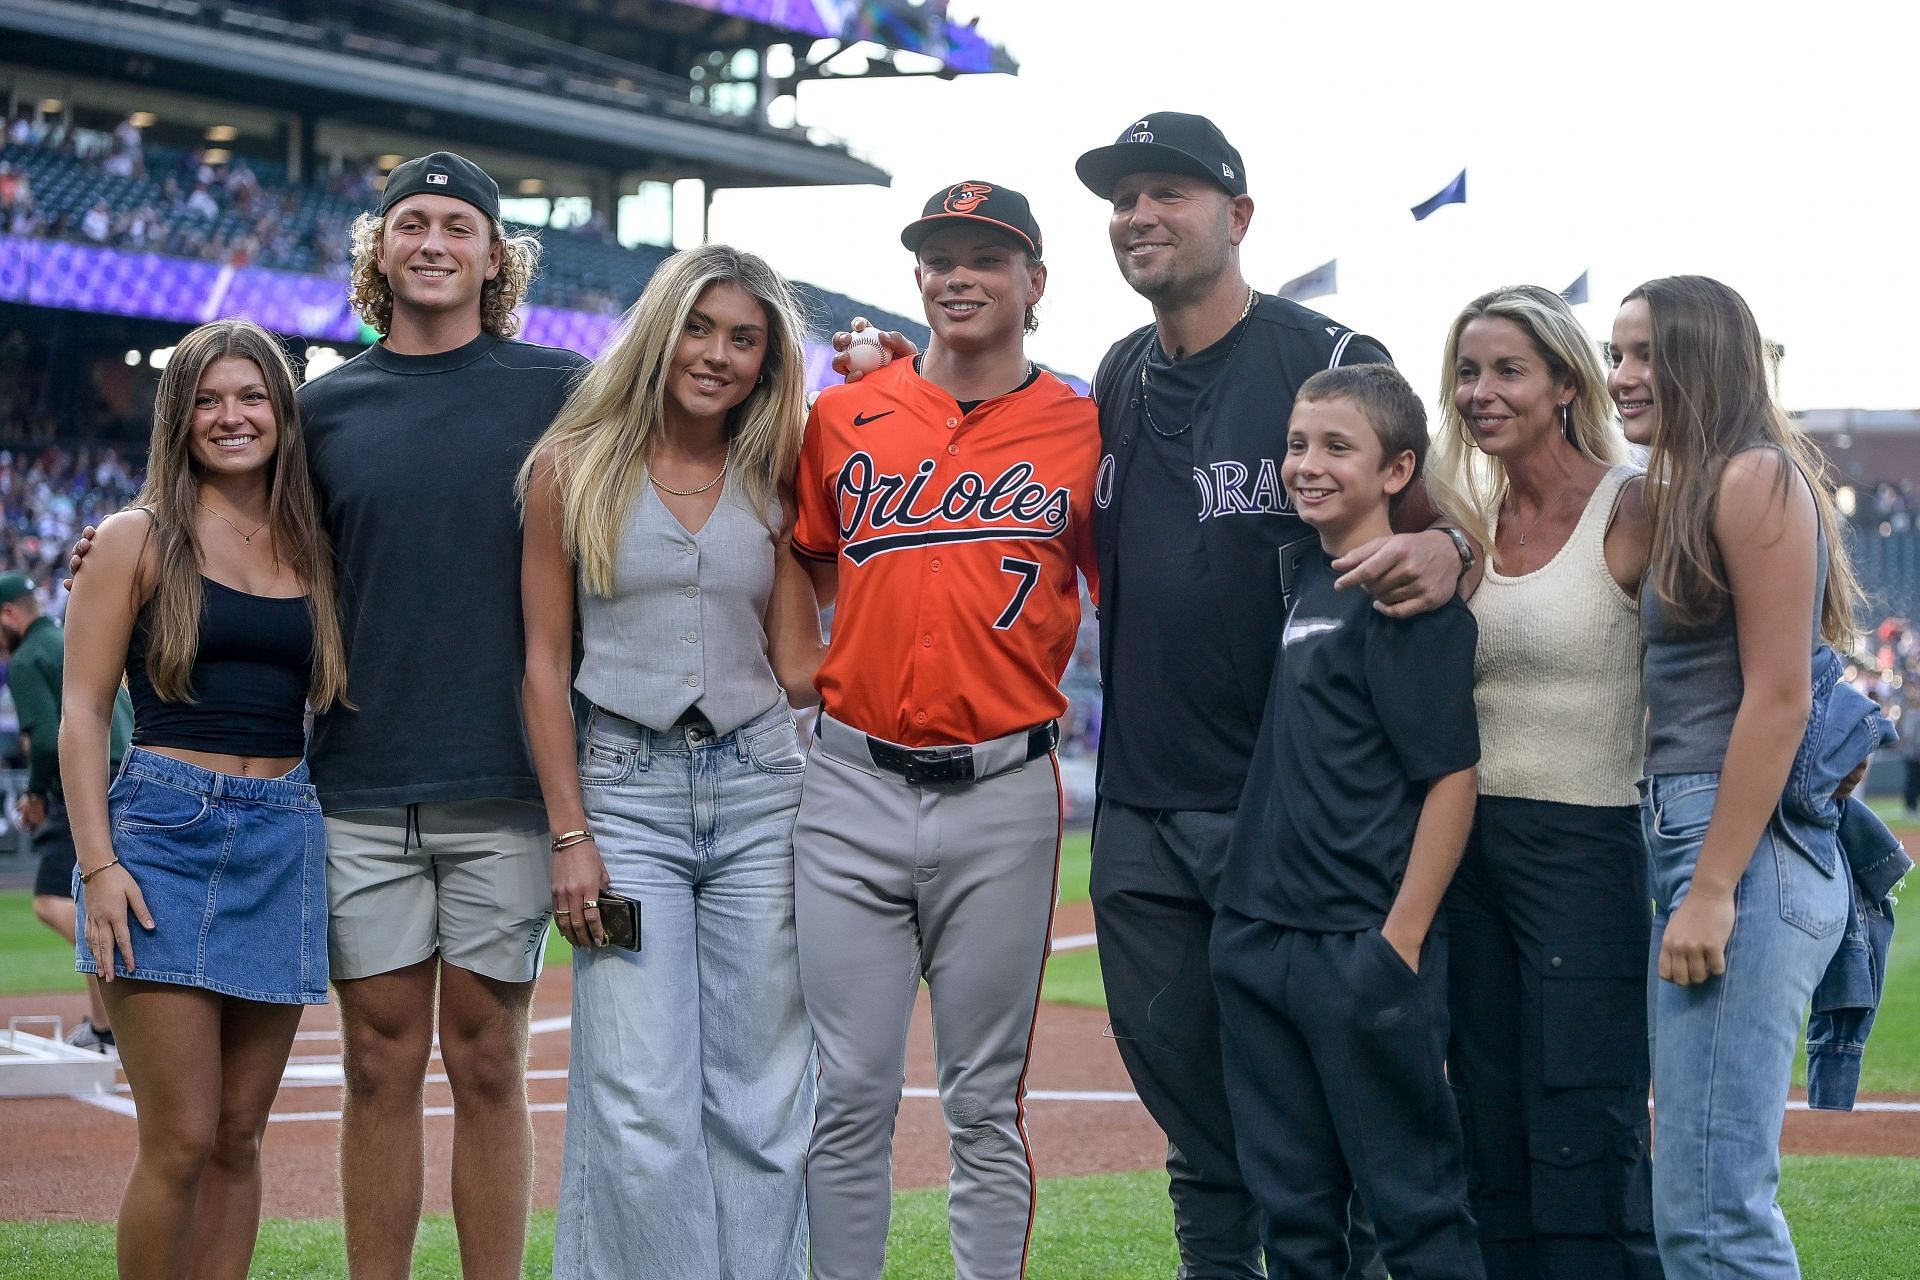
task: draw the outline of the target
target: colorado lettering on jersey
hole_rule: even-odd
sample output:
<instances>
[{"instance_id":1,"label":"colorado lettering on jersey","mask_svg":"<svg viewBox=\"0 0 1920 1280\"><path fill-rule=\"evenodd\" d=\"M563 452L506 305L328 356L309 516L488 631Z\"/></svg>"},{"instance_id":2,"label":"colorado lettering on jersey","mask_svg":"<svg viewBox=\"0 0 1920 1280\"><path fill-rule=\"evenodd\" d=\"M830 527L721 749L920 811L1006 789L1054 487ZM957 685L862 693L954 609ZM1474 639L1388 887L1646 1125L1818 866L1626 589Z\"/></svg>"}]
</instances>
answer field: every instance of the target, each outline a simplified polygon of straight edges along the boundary
<instances>
[{"instance_id":1,"label":"colorado lettering on jersey","mask_svg":"<svg viewBox=\"0 0 1920 1280\"><path fill-rule=\"evenodd\" d=\"M835 484L844 556L856 565L887 552L942 544L1058 538L1067 530L1071 495L1066 487L1050 488L1034 479L1035 466L1026 460L1013 463L991 481L971 470L954 478L943 493L931 494L926 486L937 466L932 458L921 462L912 477L880 471L871 454L858 450L846 458Z\"/></svg>"},{"instance_id":2,"label":"colorado lettering on jersey","mask_svg":"<svg viewBox=\"0 0 1920 1280\"><path fill-rule=\"evenodd\" d=\"M1277 464L1271 458L1261 458L1251 472L1246 464L1232 460L1217 461L1206 467L1194 467L1193 474L1200 500L1199 518L1202 522L1216 517L1247 514L1279 514L1291 512L1293 508L1279 480Z\"/></svg>"},{"instance_id":3,"label":"colorado lettering on jersey","mask_svg":"<svg viewBox=\"0 0 1920 1280\"><path fill-rule=\"evenodd\" d=\"M1206 467L1195 467L1192 472L1198 494L1198 519L1202 522L1221 516L1253 514L1288 514L1294 509L1279 480L1277 463L1271 458L1261 458L1253 468L1234 460L1217 461ZM1115 459L1113 453L1105 453L1099 462L1094 495L1095 506L1102 509L1109 507L1113 498Z\"/></svg>"}]
</instances>

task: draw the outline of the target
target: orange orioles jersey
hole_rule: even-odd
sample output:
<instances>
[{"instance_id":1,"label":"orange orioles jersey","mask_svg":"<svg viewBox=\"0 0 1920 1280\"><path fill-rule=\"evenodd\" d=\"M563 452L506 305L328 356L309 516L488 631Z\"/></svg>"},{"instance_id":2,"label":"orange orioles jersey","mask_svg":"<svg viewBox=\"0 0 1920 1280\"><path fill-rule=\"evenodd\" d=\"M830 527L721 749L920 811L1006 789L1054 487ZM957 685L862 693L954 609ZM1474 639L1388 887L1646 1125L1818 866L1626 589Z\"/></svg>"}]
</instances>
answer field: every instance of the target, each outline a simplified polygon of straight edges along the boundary
<instances>
[{"instance_id":1,"label":"orange orioles jersey","mask_svg":"<svg viewBox=\"0 0 1920 1280\"><path fill-rule=\"evenodd\" d=\"M989 741L1055 718L1067 707L1058 685L1075 643L1080 616L1079 573L1095 586L1092 495L1100 448L1096 406L1045 371L1019 390L983 401L965 415L953 397L900 359L855 383L824 389L810 413L797 481L796 551L838 565L838 591L830 645L816 680L825 713L868 734L911 747Z\"/></svg>"}]
</instances>

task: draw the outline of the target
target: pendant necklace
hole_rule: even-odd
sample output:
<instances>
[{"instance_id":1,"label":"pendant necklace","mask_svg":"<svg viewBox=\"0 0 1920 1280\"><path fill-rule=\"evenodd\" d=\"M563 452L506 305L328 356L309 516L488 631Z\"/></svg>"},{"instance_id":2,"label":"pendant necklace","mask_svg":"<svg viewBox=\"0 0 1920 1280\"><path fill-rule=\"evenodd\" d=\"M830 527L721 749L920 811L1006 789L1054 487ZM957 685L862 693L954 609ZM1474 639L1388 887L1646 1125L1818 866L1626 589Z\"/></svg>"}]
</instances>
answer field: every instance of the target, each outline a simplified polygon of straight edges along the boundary
<instances>
[{"instance_id":1,"label":"pendant necklace","mask_svg":"<svg viewBox=\"0 0 1920 1280\"><path fill-rule=\"evenodd\" d=\"M230 527L241 539L243 544L251 546L253 538L271 521L264 521L250 533L244 532L226 516L196 498L196 503L205 510Z\"/></svg>"},{"instance_id":2,"label":"pendant necklace","mask_svg":"<svg viewBox=\"0 0 1920 1280\"><path fill-rule=\"evenodd\" d=\"M1140 367L1141 405L1146 423L1155 434L1165 439L1175 439L1189 431L1193 424L1191 415L1185 424L1175 430L1169 431L1164 429L1155 421L1150 406L1150 394L1148 386L1148 368L1151 358L1144 358ZM1229 350L1221 372L1223 376L1246 332L1246 322L1258 297L1257 291L1249 287L1247 299L1241 316L1236 323L1238 331Z\"/></svg>"}]
</instances>

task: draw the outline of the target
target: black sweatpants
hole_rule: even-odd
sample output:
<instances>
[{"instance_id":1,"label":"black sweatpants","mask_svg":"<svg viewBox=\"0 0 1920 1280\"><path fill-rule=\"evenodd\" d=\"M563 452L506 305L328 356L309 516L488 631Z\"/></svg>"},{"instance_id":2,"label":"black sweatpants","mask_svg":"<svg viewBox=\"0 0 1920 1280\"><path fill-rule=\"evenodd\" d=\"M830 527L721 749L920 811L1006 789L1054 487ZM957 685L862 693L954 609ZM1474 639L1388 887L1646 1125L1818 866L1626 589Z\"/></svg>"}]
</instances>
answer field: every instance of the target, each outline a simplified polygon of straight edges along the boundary
<instances>
[{"instance_id":1,"label":"black sweatpants","mask_svg":"<svg viewBox=\"0 0 1920 1280\"><path fill-rule=\"evenodd\" d=\"M1653 1237L1649 1163L1647 972L1652 919L1644 842L1637 807L1589 807L1501 797L1480 798L1474 828L1447 900L1451 1013L1450 1076L1459 1096L1469 1156L1469 1192L1490 1280L1657 1280L1663 1273Z\"/></svg>"},{"instance_id":2,"label":"black sweatpants","mask_svg":"<svg viewBox=\"0 0 1920 1280\"><path fill-rule=\"evenodd\" d=\"M1093 835L1091 888L1111 1029L1132 1082L1145 1107L1169 1138L1167 1166L1183 1280L1247 1280L1261 1276L1259 1214L1241 1176L1221 1068L1219 1021L1209 954L1218 890L1234 822L1233 812L1147 810L1101 800ZM1353 1270L1322 1275L1317 1280L1385 1280L1364 1216L1356 1215Z\"/></svg>"},{"instance_id":3,"label":"black sweatpants","mask_svg":"<svg viewBox=\"0 0 1920 1280\"><path fill-rule=\"evenodd\" d=\"M1415 974L1375 928L1349 934L1305 931L1247 918L1222 907L1212 932L1211 957L1220 1004L1225 1076L1243 1175L1263 1214L1267 1275L1274 1280L1325 1280L1349 1269L1349 1208L1355 1191L1371 1216L1382 1256L1392 1275L1410 1280L1484 1280L1467 1192L1459 1119L1443 1069L1447 1029L1445 928L1435 925Z\"/></svg>"}]
</instances>

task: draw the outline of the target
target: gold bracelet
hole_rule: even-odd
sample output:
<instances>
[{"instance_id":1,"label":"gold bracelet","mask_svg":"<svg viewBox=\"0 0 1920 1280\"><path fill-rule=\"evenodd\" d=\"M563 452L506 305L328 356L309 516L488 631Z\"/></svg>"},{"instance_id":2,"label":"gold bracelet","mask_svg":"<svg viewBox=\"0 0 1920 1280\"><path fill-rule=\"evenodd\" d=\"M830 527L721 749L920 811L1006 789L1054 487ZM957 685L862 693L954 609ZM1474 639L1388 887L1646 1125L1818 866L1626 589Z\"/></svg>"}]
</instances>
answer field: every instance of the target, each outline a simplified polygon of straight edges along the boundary
<instances>
[{"instance_id":1,"label":"gold bracelet","mask_svg":"<svg viewBox=\"0 0 1920 1280\"><path fill-rule=\"evenodd\" d=\"M567 832L553 838L551 843L553 852L556 853L579 844L587 842L593 839L589 831L582 829Z\"/></svg>"},{"instance_id":2,"label":"gold bracelet","mask_svg":"<svg viewBox=\"0 0 1920 1280\"><path fill-rule=\"evenodd\" d=\"M78 878L82 885L88 884L93 877L110 868L122 865L119 857L115 856L110 862L90 871L81 872Z\"/></svg>"}]
</instances>

